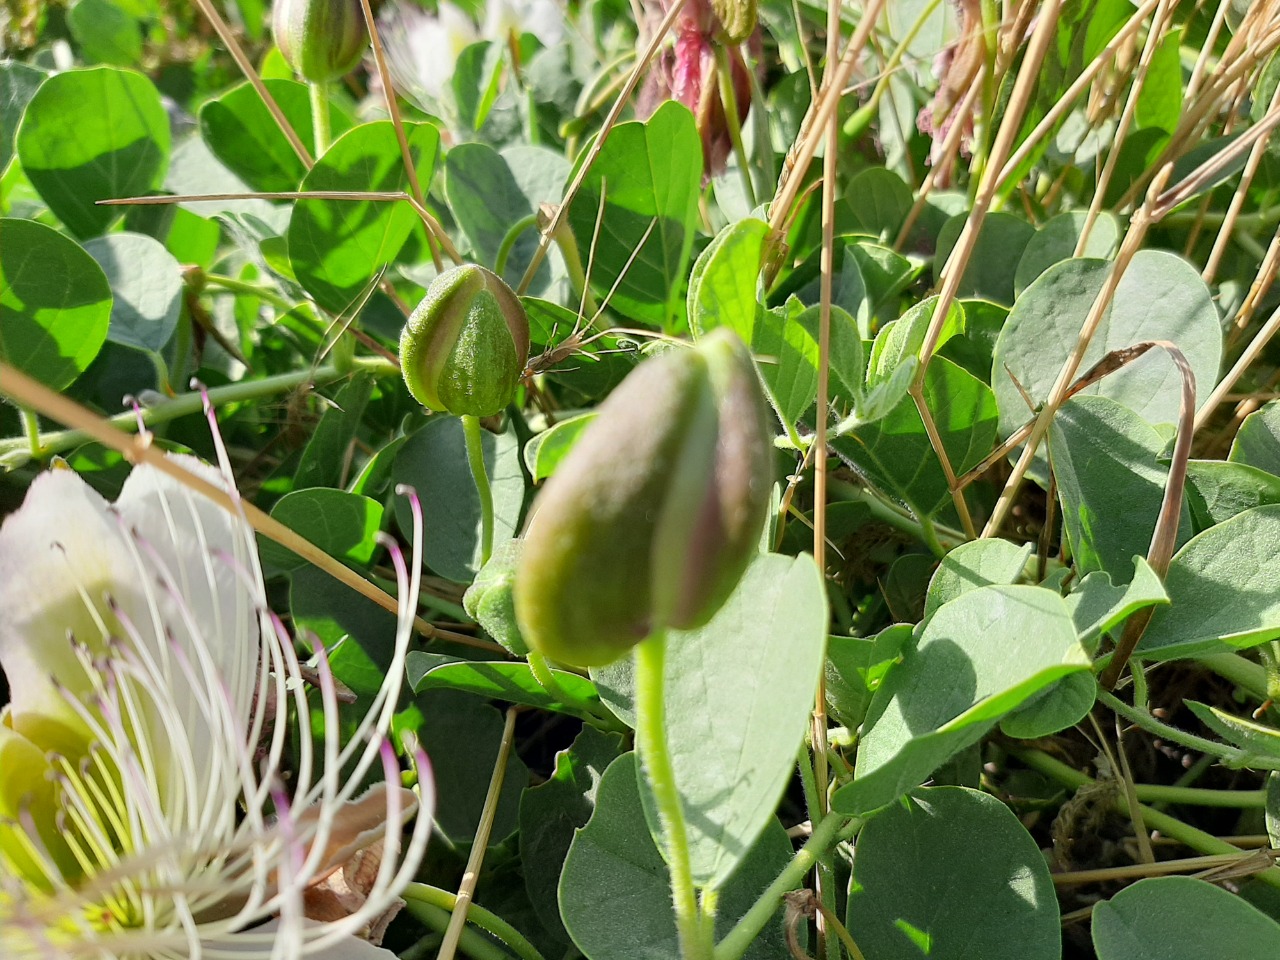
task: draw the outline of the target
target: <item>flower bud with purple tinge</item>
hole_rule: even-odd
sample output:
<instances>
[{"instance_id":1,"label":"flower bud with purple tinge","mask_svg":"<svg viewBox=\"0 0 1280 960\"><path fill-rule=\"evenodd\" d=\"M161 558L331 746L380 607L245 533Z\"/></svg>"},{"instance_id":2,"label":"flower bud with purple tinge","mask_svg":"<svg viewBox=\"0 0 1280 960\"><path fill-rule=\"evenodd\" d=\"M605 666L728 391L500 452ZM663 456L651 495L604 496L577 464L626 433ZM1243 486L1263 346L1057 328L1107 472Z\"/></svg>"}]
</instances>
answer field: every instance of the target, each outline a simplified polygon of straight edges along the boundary
<instances>
[{"instance_id":1,"label":"flower bud with purple tinge","mask_svg":"<svg viewBox=\"0 0 1280 960\"><path fill-rule=\"evenodd\" d=\"M272 27L273 39L286 61L298 75L309 82L322 83L345 75L358 64L370 42L360 0L275 0L272 13Z\"/></svg>"},{"instance_id":2,"label":"flower bud with purple tinge","mask_svg":"<svg viewBox=\"0 0 1280 960\"><path fill-rule=\"evenodd\" d=\"M598 416L555 472L535 504L515 578L515 608L522 635L529 645L553 660L584 667L610 663L657 630L699 628L711 618L733 590L756 551L768 508L771 483L771 439L762 392L751 355L735 334L719 328L691 349L672 349L639 365L600 406Z\"/></svg>"},{"instance_id":3,"label":"flower bud with purple tinge","mask_svg":"<svg viewBox=\"0 0 1280 960\"><path fill-rule=\"evenodd\" d=\"M414 397L427 408L462 416L488 417L501 412L514 397L529 354L529 327L526 313L517 296L497 274L475 264L463 264L440 274L430 283L425 296L406 323L400 338L400 360L404 379Z\"/></svg>"}]
</instances>

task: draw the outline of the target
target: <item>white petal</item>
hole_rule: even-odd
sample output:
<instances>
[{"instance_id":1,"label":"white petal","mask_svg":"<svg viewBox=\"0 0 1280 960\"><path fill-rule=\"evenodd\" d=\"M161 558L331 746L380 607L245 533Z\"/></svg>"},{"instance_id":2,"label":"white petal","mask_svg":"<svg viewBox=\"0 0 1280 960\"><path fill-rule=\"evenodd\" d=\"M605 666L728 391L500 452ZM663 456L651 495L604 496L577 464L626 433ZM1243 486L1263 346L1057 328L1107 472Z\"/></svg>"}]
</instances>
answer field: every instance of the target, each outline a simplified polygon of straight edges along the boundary
<instances>
[{"instance_id":1,"label":"white petal","mask_svg":"<svg viewBox=\"0 0 1280 960\"><path fill-rule=\"evenodd\" d=\"M165 473L144 465L133 469L115 504L131 528L135 529L151 555L147 559L172 580L185 611L170 602L162 603L166 624L192 660L206 654L216 672L231 689L236 716L246 716L257 673L258 634L256 612L260 597L251 589L257 580L250 555L256 547L246 524L203 495L195 493ZM216 469L190 456L172 456L168 459L223 490L227 486Z\"/></svg>"},{"instance_id":2,"label":"white petal","mask_svg":"<svg viewBox=\"0 0 1280 960\"><path fill-rule=\"evenodd\" d=\"M133 567L114 518L109 515L106 502L77 475L69 470L57 470L39 475L29 489L23 505L0 525L0 663L10 683L10 725L43 747L74 755L85 744L85 729L51 681L55 675L62 687L79 696L87 696L93 687L68 641L69 632L97 654L106 649L95 615L103 593L112 589L119 574ZM80 589L96 607L92 611L83 600Z\"/></svg>"}]
</instances>

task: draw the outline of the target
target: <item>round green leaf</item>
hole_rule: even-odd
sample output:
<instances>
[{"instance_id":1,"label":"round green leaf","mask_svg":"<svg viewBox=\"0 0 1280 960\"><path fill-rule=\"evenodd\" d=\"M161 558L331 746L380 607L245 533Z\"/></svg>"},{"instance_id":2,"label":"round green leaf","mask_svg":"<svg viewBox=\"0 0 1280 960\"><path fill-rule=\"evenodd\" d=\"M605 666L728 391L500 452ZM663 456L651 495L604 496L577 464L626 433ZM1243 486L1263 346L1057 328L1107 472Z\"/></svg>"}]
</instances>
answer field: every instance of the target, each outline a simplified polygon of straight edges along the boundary
<instances>
[{"instance_id":1,"label":"round green leaf","mask_svg":"<svg viewBox=\"0 0 1280 960\"><path fill-rule=\"evenodd\" d=\"M1092 938L1099 960L1273 960L1280 942L1280 924L1237 896L1203 880L1187 877L1146 878L1128 887L1109 900L1095 905L1092 921Z\"/></svg>"},{"instance_id":2,"label":"round green leaf","mask_svg":"<svg viewBox=\"0 0 1280 960\"><path fill-rule=\"evenodd\" d=\"M414 487L421 501L425 520L423 546L425 563L437 574L460 583L470 582L480 567L480 506L465 450L465 441L459 419L437 415L407 440L396 455L392 481ZM498 543L515 535L526 487L519 462L518 441L512 429L499 436L484 431L483 446L495 507L494 540ZM411 529L411 515L405 498L396 498L396 518L401 530Z\"/></svg>"},{"instance_id":3,"label":"round green leaf","mask_svg":"<svg viewBox=\"0 0 1280 960\"><path fill-rule=\"evenodd\" d=\"M416 692L434 689L453 689L490 699L571 715L587 720L594 719L585 704L599 704L599 699L591 681L576 674L558 670L550 671L565 696L552 695L536 678L526 662L456 661L440 662L440 656L414 650L408 656L406 667L410 682Z\"/></svg>"},{"instance_id":4,"label":"round green leaf","mask_svg":"<svg viewBox=\"0 0 1280 960\"><path fill-rule=\"evenodd\" d=\"M280 192L296 190L308 171L253 86L247 82L204 104L199 115L202 138L221 162L255 191ZM291 80L264 80L265 86L308 151L314 142L309 92L306 84ZM353 125L347 112L331 105L332 134L337 137Z\"/></svg>"},{"instance_id":5,"label":"round green leaf","mask_svg":"<svg viewBox=\"0 0 1280 960\"><path fill-rule=\"evenodd\" d=\"M1111 268L1102 260L1074 259L1058 263L1041 274L1016 301L996 344L991 383L999 406L1001 435L1007 436L1031 416L1022 390L1038 405L1045 401ZM1134 256L1084 356L1078 372L1082 374L1111 351L1149 340L1170 340L1183 351L1195 375L1198 397L1207 397L1217 379L1222 350L1222 336L1217 308L1198 271L1183 259L1166 251L1142 250ZM1086 390L1119 401L1150 424L1176 423L1182 390L1181 376L1164 350L1154 349Z\"/></svg>"},{"instance_id":6,"label":"round green leaf","mask_svg":"<svg viewBox=\"0 0 1280 960\"><path fill-rule=\"evenodd\" d=\"M914 649L904 650L902 661L890 671L877 690L867 714L853 782L835 793L832 807L843 813L862 814L881 808L917 785L958 751L980 740L1001 718L1051 682L1089 667L1089 657L1081 646L1067 606L1056 592L1042 587L992 585L971 590L939 608L927 622ZM1016 643L1014 638L1035 637L1036 643Z\"/></svg>"},{"instance_id":7,"label":"round green leaf","mask_svg":"<svg viewBox=\"0 0 1280 960\"><path fill-rule=\"evenodd\" d=\"M158 92L150 80L140 74L109 66L56 74L44 82L28 104L17 134L17 150L24 172L47 204L75 236L90 237L101 234L120 213L120 208L96 205L98 200L146 194L160 188L167 166L170 147L169 121Z\"/></svg>"},{"instance_id":8,"label":"round green leaf","mask_svg":"<svg viewBox=\"0 0 1280 960\"><path fill-rule=\"evenodd\" d=\"M598 788L606 768L622 751L622 738L617 734L606 734L589 725L584 725L571 747L556 753L554 771L545 782L524 791L520 806L520 837L521 869L529 899L541 923L568 946L568 934L563 928L557 896L557 888L561 870L577 829L585 826L594 810Z\"/></svg>"},{"instance_id":9,"label":"round green leaf","mask_svg":"<svg viewBox=\"0 0 1280 960\"><path fill-rule=\"evenodd\" d=\"M984 221L960 282L958 296L988 299L1006 306L1014 302L1015 277L1018 261L1009 251L1023 251L1035 235L1035 228L1024 219L1009 213L997 212L988 215ZM946 222L939 235L934 264L935 286L940 282L941 272L969 216L967 212L954 216Z\"/></svg>"},{"instance_id":10,"label":"round green leaf","mask_svg":"<svg viewBox=\"0 0 1280 960\"><path fill-rule=\"evenodd\" d=\"M84 247L105 272L114 296L108 338L112 342L145 350L160 351L174 332L181 312L183 285L180 265L164 246L149 236L126 232L112 234L89 241Z\"/></svg>"},{"instance_id":11,"label":"round green leaf","mask_svg":"<svg viewBox=\"0 0 1280 960\"><path fill-rule=\"evenodd\" d=\"M885 167L873 166L861 171L852 178L837 209L837 230L842 233L866 233L888 243L893 243L913 203L912 191L898 174Z\"/></svg>"},{"instance_id":12,"label":"round green leaf","mask_svg":"<svg viewBox=\"0 0 1280 960\"><path fill-rule=\"evenodd\" d=\"M77 243L52 229L34 221L0 218L0 358L56 390L65 389L88 367L106 340L112 307L110 286L101 268Z\"/></svg>"},{"instance_id":13,"label":"round green leaf","mask_svg":"<svg viewBox=\"0 0 1280 960\"><path fill-rule=\"evenodd\" d=\"M594 251L590 282L598 296L609 296L610 307L626 317L670 327L683 312L683 288L695 231L702 172L701 142L691 113L680 103L667 101L646 121L617 124L592 164L569 211L569 221L581 251L591 251L598 213L603 200L603 222Z\"/></svg>"},{"instance_id":14,"label":"round green leaf","mask_svg":"<svg viewBox=\"0 0 1280 960\"><path fill-rule=\"evenodd\" d=\"M1147 553L1162 503L1168 468L1159 458L1165 442L1157 431L1128 408L1107 398L1085 395L1067 401L1051 424L1049 440L1063 516L1064 532L1071 545L1071 551L1081 574L1106 569L1117 581L1128 575L1134 556ZM1179 530L1189 530L1189 522Z\"/></svg>"},{"instance_id":15,"label":"round green leaf","mask_svg":"<svg viewBox=\"0 0 1280 960\"><path fill-rule=\"evenodd\" d=\"M882 489L926 515L933 515L951 503L947 482L913 399L906 395L906 381L886 381L898 396L896 404L876 422L862 422L831 442L837 454ZM954 469L960 473L979 462L990 449L995 437L998 416L992 389L960 367L943 358L935 357L924 378L924 397ZM907 363L898 370L911 371L915 365Z\"/></svg>"},{"instance_id":16,"label":"round green leaf","mask_svg":"<svg viewBox=\"0 0 1280 960\"><path fill-rule=\"evenodd\" d=\"M973 589L993 584L1012 584L1020 577L1032 552L1031 544L1020 546L1001 539L990 538L967 542L953 549L944 557L929 583L925 606L925 617L929 616L944 604Z\"/></svg>"},{"instance_id":17,"label":"round green leaf","mask_svg":"<svg viewBox=\"0 0 1280 960\"><path fill-rule=\"evenodd\" d=\"M0 176L4 173L14 154L14 137L25 108L47 75L45 71L17 61L0 61Z\"/></svg>"},{"instance_id":18,"label":"round green leaf","mask_svg":"<svg viewBox=\"0 0 1280 960\"><path fill-rule=\"evenodd\" d=\"M715 886L725 882L772 818L781 794L793 774L796 752L802 743L822 667L827 633L827 609L821 577L808 554L795 558L772 554L755 559L726 603L705 627L691 631L670 631L664 679L668 742L679 746L672 759L675 780L688 813L688 835L694 882Z\"/></svg>"},{"instance_id":19,"label":"round green leaf","mask_svg":"<svg viewBox=\"0 0 1280 960\"><path fill-rule=\"evenodd\" d=\"M342 200L300 200L295 204L288 231L289 260L295 276L321 307L336 314L346 310L377 272L397 255L418 219L407 203ZM358 126L342 135L307 174L300 187L304 191L408 191L408 183L395 130L388 120ZM429 124L407 124L406 135L420 181L429 184L440 139L437 130Z\"/></svg>"},{"instance_id":20,"label":"round green leaf","mask_svg":"<svg viewBox=\"0 0 1280 960\"><path fill-rule=\"evenodd\" d=\"M1065 677L1051 685L1001 721L1000 728L1005 735L1016 739L1033 740L1051 735L1079 723L1088 713L1096 701L1097 685L1094 676L1088 672L1080 672Z\"/></svg>"},{"instance_id":21,"label":"round green leaf","mask_svg":"<svg viewBox=\"0 0 1280 960\"><path fill-rule=\"evenodd\" d=\"M1053 217L1042 226L1028 242L1018 261L1014 283L1015 291L1018 296L1047 269L1055 264L1072 258L1087 218L1085 211L1067 211ZM1121 233L1119 221L1113 213L1103 211L1094 222L1082 256L1089 258L1110 259L1117 250Z\"/></svg>"},{"instance_id":22,"label":"round green leaf","mask_svg":"<svg viewBox=\"0 0 1280 960\"><path fill-rule=\"evenodd\" d=\"M731 224L722 230L696 260L689 281L687 304L690 327L697 336L719 326L729 326L748 344L752 343L756 316L759 311L757 288L765 241L769 231L768 225L760 219L748 218Z\"/></svg>"},{"instance_id":23,"label":"round green leaf","mask_svg":"<svg viewBox=\"0 0 1280 960\"><path fill-rule=\"evenodd\" d=\"M1280 476L1280 401L1272 401L1245 418L1232 444L1229 461L1258 468L1276 476Z\"/></svg>"},{"instance_id":24,"label":"round green leaf","mask_svg":"<svg viewBox=\"0 0 1280 960\"><path fill-rule=\"evenodd\" d=\"M376 536L381 526L384 511L382 505L370 499L340 490L322 487L291 491L280 499L271 510L271 516L334 557L358 565L369 564L377 547ZM274 542L263 539L259 541L262 562L287 571L299 568L307 562L303 558Z\"/></svg>"},{"instance_id":25,"label":"round green leaf","mask_svg":"<svg viewBox=\"0 0 1280 960\"><path fill-rule=\"evenodd\" d=\"M142 24L111 0L76 0L67 13L67 24L84 57L90 61L121 66L130 66L141 61L143 49Z\"/></svg>"},{"instance_id":26,"label":"round green leaf","mask_svg":"<svg viewBox=\"0 0 1280 960\"><path fill-rule=\"evenodd\" d=\"M848 925L866 956L882 960L1058 960L1061 955L1060 911L1048 869L1039 847L1010 809L990 795L962 787L919 788L867 823L859 836L848 903Z\"/></svg>"},{"instance_id":27,"label":"round green leaf","mask_svg":"<svg viewBox=\"0 0 1280 960\"><path fill-rule=\"evenodd\" d=\"M642 806L634 753L627 753L610 764L597 788L595 809L587 825L575 834L559 882L559 906L566 929L588 960L669 960L680 955L672 906L668 869L650 834ZM791 858L792 846L775 818L722 889L718 899L717 933L722 937ZM744 954L746 960L776 960L787 955L781 922L765 930Z\"/></svg>"},{"instance_id":28,"label":"round green leaf","mask_svg":"<svg viewBox=\"0 0 1280 960\"><path fill-rule=\"evenodd\" d=\"M1156 611L1137 649L1143 657L1160 660L1249 647L1280 636L1280 554L1275 549L1280 540L1280 505L1266 505L1245 511L1193 537L1172 559L1165 583L1171 604Z\"/></svg>"},{"instance_id":29,"label":"round green leaf","mask_svg":"<svg viewBox=\"0 0 1280 960\"><path fill-rule=\"evenodd\" d=\"M524 451L524 461L535 483L549 477L572 448L583 432L595 418L595 413L587 413L565 420L534 436L526 445Z\"/></svg>"}]
</instances>

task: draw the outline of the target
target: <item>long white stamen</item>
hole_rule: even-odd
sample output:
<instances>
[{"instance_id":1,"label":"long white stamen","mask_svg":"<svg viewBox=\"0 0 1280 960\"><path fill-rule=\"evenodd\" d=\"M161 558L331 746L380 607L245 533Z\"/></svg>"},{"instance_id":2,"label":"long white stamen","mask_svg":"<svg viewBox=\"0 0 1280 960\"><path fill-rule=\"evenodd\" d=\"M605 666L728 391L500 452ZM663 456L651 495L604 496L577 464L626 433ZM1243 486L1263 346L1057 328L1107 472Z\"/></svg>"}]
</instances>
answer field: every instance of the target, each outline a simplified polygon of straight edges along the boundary
<instances>
[{"instance_id":1,"label":"long white stamen","mask_svg":"<svg viewBox=\"0 0 1280 960\"><path fill-rule=\"evenodd\" d=\"M417 814L408 843L402 842L407 814L395 752L386 738L399 698L421 579L422 510L413 494L413 559L410 565L394 542L389 545L400 595L394 647L385 682L371 698L350 739L343 739L337 688L324 645L316 641L319 703L308 697L295 644L268 607L254 536L241 511L222 529L190 491L155 481L139 483L140 496L109 509L107 520L119 542L107 545L113 583L104 590L103 575L57 545L79 604L72 621L89 634L68 638L77 673L51 685L85 739L85 753L51 758L55 811L45 822L63 828L57 859L47 850L30 808L0 826L8 831L0 856L0 943L16 942L18 960L45 955L80 960L116 957L187 960L254 957L293 960L360 933L384 914L416 870L432 831L433 792L426 758L409 748L419 775ZM385 776L385 820L372 837L360 833L358 844L381 843L382 854L366 901L343 920L316 925L305 920L305 894L337 867L334 848L349 841L344 810L379 759ZM237 498L221 437L214 436L224 487ZM325 726L317 744L311 730L313 707ZM33 869L42 882L30 890L13 877L31 877ZM280 924L273 933L254 929L272 917Z\"/></svg>"}]
</instances>

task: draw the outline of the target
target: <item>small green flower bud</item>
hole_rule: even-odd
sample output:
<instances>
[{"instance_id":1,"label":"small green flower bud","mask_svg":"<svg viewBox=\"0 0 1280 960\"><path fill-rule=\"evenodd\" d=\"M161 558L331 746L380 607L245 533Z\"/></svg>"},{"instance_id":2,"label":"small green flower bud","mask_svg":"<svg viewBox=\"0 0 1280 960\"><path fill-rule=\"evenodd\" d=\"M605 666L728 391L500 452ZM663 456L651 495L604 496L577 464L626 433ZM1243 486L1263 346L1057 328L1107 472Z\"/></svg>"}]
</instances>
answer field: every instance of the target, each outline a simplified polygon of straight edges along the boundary
<instances>
[{"instance_id":1,"label":"small green flower bud","mask_svg":"<svg viewBox=\"0 0 1280 960\"><path fill-rule=\"evenodd\" d=\"M500 412L512 400L529 355L529 321L517 296L498 275L478 265L466 264L451 269L433 279L423 299L408 320L400 338L400 360L404 379L414 397L428 409L484 418Z\"/></svg>"},{"instance_id":2,"label":"small green flower bud","mask_svg":"<svg viewBox=\"0 0 1280 960\"><path fill-rule=\"evenodd\" d=\"M275 0L272 13L273 38L284 58L298 75L311 82L320 83L340 77L353 69L360 60L369 43L360 0Z\"/></svg>"},{"instance_id":3,"label":"small green flower bud","mask_svg":"<svg viewBox=\"0 0 1280 960\"><path fill-rule=\"evenodd\" d=\"M711 0L711 5L720 23L720 36L724 42L732 44L741 44L749 38L756 28L757 16L757 0Z\"/></svg>"},{"instance_id":4,"label":"small green flower bud","mask_svg":"<svg viewBox=\"0 0 1280 960\"><path fill-rule=\"evenodd\" d=\"M474 581L463 596L463 606L468 615L475 619L491 637L515 656L524 657L530 650L520 634L514 611L513 588L514 578L522 543L520 539L511 539L497 546L490 559L478 573Z\"/></svg>"},{"instance_id":5,"label":"small green flower bud","mask_svg":"<svg viewBox=\"0 0 1280 960\"><path fill-rule=\"evenodd\" d=\"M725 601L755 553L767 511L771 481L771 446L762 393L750 353L735 335L721 327L691 349L673 349L638 366L600 406L599 413L541 492L526 534L515 583L515 609L524 641L550 659L581 666L603 665L614 660L655 631L667 628L691 629L705 624Z\"/></svg>"}]
</instances>

